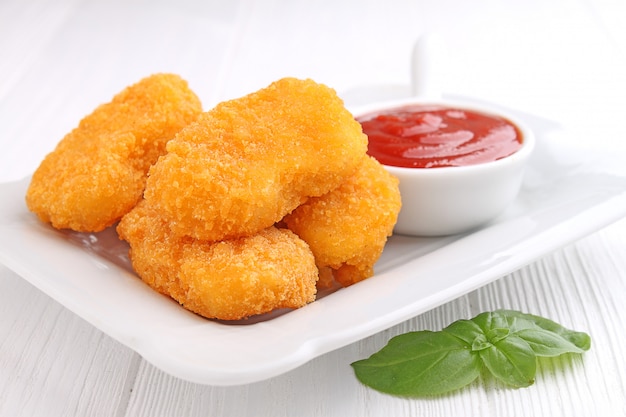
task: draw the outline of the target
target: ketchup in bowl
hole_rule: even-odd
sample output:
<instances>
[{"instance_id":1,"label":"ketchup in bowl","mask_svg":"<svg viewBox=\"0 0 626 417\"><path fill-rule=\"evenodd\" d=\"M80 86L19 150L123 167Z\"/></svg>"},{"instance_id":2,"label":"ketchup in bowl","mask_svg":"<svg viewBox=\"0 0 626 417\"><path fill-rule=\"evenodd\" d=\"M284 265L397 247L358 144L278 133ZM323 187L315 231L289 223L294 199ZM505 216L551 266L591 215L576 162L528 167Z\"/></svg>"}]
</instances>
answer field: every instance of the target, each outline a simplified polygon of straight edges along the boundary
<instances>
[{"instance_id":1,"label":"ketchup in bowl","mask_svg":"<svg viewBox=\"0 0 626 417\"><path fill-rule=\"evenodd\" d=\"M415 236L441 236L469 232L494 221L515 199L521 187L527 162L535 146L535 138L531 129L522 121L499 110L486 106L441 99L426 102L415 98L376 103L352 110L355 117L361 124L369 140L368 153L382 163L386 170L399 179L402 207L393 233Z\"/></svg>"},{"instance_id":2,"label":"ketchup in bowl","mask_svg":"<svg viewBox=\"0 0 626 417\"><path fill-rule=\"evenodd\" d=\"M514 153L522 147L522 135L517 126L502 117L466 109L436 105L410 105L356 118L369 138L368 153L384 165L409 168L431 168L474 165L501 159Z\"/></svg>"}]
</instances>

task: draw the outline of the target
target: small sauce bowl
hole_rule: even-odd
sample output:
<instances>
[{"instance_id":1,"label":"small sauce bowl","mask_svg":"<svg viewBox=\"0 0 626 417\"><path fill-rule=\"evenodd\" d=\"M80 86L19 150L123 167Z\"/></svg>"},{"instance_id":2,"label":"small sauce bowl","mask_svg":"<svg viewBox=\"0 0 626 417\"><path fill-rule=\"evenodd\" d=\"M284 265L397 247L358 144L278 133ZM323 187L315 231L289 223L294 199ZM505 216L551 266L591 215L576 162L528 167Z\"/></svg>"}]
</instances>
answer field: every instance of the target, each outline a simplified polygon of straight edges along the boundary
<instances>
[{"instance_id":1,"label":"small sauce bowl","mask_svg":"<svg viewBox=\"0 0 626 417\"><path fill-rule=\"evenodd\" d=\"M444 40L435 33L425 33L415 42L412 59L411 76L412 98L389 102L382 102L351 110L357 120L391 110L413 106L432 105L463 110L501 117L514 126L521 139L521 147L511 154L498 159L473 165L425 168L391 166L383 163L384 167L399 179L399 186L402 199L402 206L394 232L400 234L416 236L442 236L467 232L484 225L498 216L513 202L520 190L527 161L535 146L535 138L532 131L521 121L499 110L471 103L444 99L441 94L447 68L447 50Z\"/></svg>"},{"instance_id":2,"label":"small sauce bowl","mask_svg":"<svg viewBox=\"0 0 626 417\"><path fill-rule=\"evenodd\" d=\"M394 231L399 234L418 236L441 236L466 232L481 226L493 219L503 212L517 196L522 182L526 163L534 148L535 138L531 130L522 122L498 110L475 104L435 98L417 97L409 99L375 104L353 110L355 118L361 120L395 109L423 105L433 105L492 115L503 118L514 126L521 137L521 147L514 153L496 160L463 166L449 166L429 168L400 167L382 164L388 171L399 179L402 207Z\"/></svg>"}]
</instances>

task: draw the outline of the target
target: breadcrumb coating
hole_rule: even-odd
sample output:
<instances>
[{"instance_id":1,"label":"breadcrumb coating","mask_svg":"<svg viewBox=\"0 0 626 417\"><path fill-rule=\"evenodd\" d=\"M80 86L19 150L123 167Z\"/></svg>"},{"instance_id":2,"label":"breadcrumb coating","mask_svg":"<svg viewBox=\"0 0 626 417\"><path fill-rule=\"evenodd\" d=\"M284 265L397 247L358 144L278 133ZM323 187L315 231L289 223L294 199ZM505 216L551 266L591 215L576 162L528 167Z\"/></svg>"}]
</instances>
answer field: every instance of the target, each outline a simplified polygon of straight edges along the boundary
<instances>
[{"instance_id":1,"label":"breadcrumb coating","mask_svg":"<svg viewBox=\"0 0 626 417\"><path fill-rule=\"evenodd\" d=\"M154 289L173 298L187 309L208 318L227 320L236 320L282 308L297 308L315 300L318 273L314 258L307 244L290 230L271 227L250 236L217 242L204 241L172 234L166 220L150 205L143 201L124 217L117 227L118 234L131 245L130 256L134 269L143 280Z\"/></svg>"},{"instance_id":2,"label":"breadcrumb coating","mask_svg":"<svg viewBox=\"0 0 626 417\"><path fill-rule=\"evenodd\" d=\"M238 320L284 308L299 308L315 300L318 289L345 287L372 276L374 266L392 232L401 204L397 181L376 160L366 155L367 137L334 90L310 80L284 78L252 94L220 104L204 114L199 100L178 75L157 73L130 86L82 120L43 161L33 176L25 199L30 210L55 228L87 232L98 232L117 223L118 236L129 243L132 268L147 285L179 302L185 308L209 319Z\"/></svg>"},{"instance_id":3,"label":"breadcrumb coating","mask_svg":"<svg viewBox=\"0 0 626 417\"><path fill-rule=\"evenodd\" d=\"M283 220L286 225L308 243L315 256L319 269L331 268L335 280L345 287L372 276L374 265L382 253L388 237L391 235L401 207L401 201L397 178L388 173L378 161L371 157L365 157L354 175L334 190L320 197L311 199L296 209Z\"/></svg>"},{"instance_id":4,"label":"breadcrumb coating","mask_svg":"<svg viewBox=\"0 0 626 417\"><path fill-rule=\"evenodd\" d=\"M222 103L199 117L198 121L183 129L167 146L168 153L152 167L145 191L145 198L160 209L164 217L170 220L173 233L213 241L253 234L272 225L312 196L320 196L337 187L354 172L366 151L367 137L333 90L314 81L285 78L247 96Z\"/></svg>"},{"instance_id":5,"label":"breadcrumb coating","mask_svg":"<svg viewBox=\"0 0 626 417\"><path fill-rule=\"evenodd\" d=\"M77 127L64 137L53 151L47 155L33 175L26 197L27 207L43 221L59 229L70 229L83 232L98 232L114 224L138 202L142 195L148 170L165 151L166 142L185 126L194 120L202 111L200 100L189 88L186 82L177 75L169 74L156 74L145 78L121 91L109 102L98 107L89 115L82 119Z\"/></svg>"}]
</instances>

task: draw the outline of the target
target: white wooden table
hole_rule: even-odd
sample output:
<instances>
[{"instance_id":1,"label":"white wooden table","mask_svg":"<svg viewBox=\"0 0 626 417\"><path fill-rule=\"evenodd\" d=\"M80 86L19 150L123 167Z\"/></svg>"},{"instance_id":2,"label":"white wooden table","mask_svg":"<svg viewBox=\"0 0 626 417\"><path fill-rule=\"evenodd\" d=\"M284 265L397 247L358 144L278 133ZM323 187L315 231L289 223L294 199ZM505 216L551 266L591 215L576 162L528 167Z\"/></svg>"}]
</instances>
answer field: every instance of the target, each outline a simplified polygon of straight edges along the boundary
<instances>
[{"instance_id":1,"label":"white wooden table","mask_svg":"<svg viewBox=\"0 0 626 417\"><path fill-rule=\"evenodd\" d=\"M513 2L473 1L338 1L308 2L301 0L173 1L0 0L0 182L13 181L29 175L60 138L91 110L125 86L152 72L167 71L182 74L206 106L256 90L283 76L311 77L347 95L380 85L403 92L409 82L409 63L413 41L424 31L438 31L450 47L445 91L487 100L554 120L576 132L571 141L608 152L624 152L626 108L626 3L622 0L566 0ZM548 254L484 287L401 324L317 358L283 375L248 385L225 387L198 385L168 375L72 313L4 266L0 267L0 417L35 416L283 416L626 416L626 220L622 220ZM453 321L497 308L512 308L547 316L569 327L590 332L594 344L587 354L540 362L536 384L527 389L509 390L487 378L451 395L429 399L402 399L380 394L357 383L349 364L381 348L391 336L414 329L437 329Z\"/></svg>"}]
</instances>

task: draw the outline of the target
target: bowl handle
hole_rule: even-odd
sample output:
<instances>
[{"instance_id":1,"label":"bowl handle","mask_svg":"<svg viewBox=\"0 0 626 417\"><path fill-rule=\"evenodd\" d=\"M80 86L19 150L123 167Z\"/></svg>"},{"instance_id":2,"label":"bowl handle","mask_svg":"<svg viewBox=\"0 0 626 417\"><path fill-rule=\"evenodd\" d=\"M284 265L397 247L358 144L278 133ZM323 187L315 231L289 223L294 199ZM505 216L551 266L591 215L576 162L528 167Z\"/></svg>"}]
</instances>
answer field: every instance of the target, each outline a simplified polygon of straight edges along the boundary
<instances>
[{"instance_id":1,"label":"bowl handle","mask_svg":"<svg viewBox=\"0 0 626 417\"><path fill-rule=\"evenodd\" d=\"M447 66L447 53L445 44L443 40L438 34L432 33L424 33L415 43L413 50L411 65L411 90L412 96L422 99L440 99L442 95L442 90Z\"/></svg>"}]
</instances>

